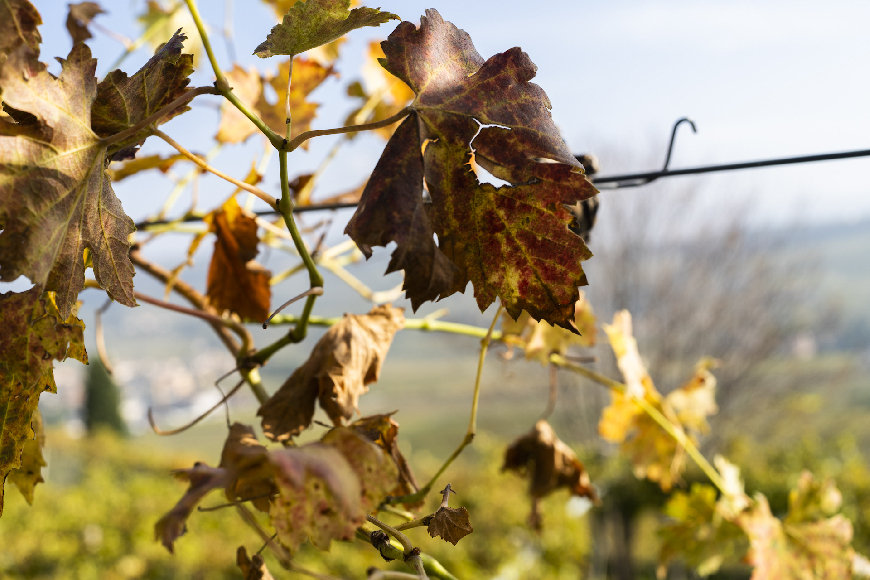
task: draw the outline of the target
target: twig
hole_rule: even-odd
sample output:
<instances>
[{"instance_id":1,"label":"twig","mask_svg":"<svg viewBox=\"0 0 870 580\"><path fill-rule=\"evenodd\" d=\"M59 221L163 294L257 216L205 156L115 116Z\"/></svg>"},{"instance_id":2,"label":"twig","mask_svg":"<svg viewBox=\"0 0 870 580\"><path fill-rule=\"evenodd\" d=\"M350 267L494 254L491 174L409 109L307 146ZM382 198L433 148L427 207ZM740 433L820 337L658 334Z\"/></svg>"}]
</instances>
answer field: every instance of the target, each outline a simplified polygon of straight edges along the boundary
<instances>
[{"instance_id":1,"label":"twig","mask_svg":"<svg viewBox=\"0 0 870 580\"><path fill-rule=\"evenodd\" d=\"M270 207L277 208L277 200L261 189L257 187L236 179L209 165L199 157L190 152L166 134L158 129L153 129L153 134L159 137L195 163L204 170L209 172L255 195L268 204Z\"/></svg>"},{"instance_id":2,"label":"twig","mask_svg":"<svg viewBox=\"0 0 870 580\"><path fill-rule=\"evenodd\" d=\"M134 135L160 119L167 114L181 106L198 95L207 94L220 94L214 87L200 87L188 91L173 101L142 121L131 127L114 135L105 138L100 141L102 146L108 146L117 142L122 141Z\"/></svg>"},{"instance_id":3,"label":"twig","mask_svg":"<svg viewBox=\"0 0 870 580\"><path fill-rule=\"evenodd\" d=\"M247 507L238 502L235 506L242 518L260 537L268 546L282 567L289 570L293 567L292 558L281 545L276 543L269 534L265 532L255 517Z\"/></svg>"},{"instance_id":4,"label":"twig","mask_svg":"<svg viewBox=\"0 0 870 580\"><path fill-rule=\"evenodd\" d=\"M189 308L177 305L154 298L137 291L133 292L137 299L165 309L181 313L200 318L209 322L222 324L238 333L241 331L246 332L241 325L233 321L202 310Z\"/></svg>"},{"instance_id":5,"label":"twig","mask_svg":"<svg viewBox=\"0 0 870 580\"><path fill-rule=\"evenodd\" d=\"M197 509L201 512L208 512L215 511L229 507L234 507L240 503L252 501L259 499L277 497L277 495L272 493L268 493L260 495L242 499L231 502L208 507L203 507L199 506Z\"/></svg>"},{"instance_id":6,"label":"twig","mask_svg":"<svg viewBox=\"0 0 870 580\"><path fill-rule=\"evenodd\" d=\"M150 407L147 414L149 423L153 431L158 435L165 436L174 435L183 432L199 423L214 411L220 407L241 388L246 381L242 380L232 389L217 403L205 412L189 423L181 427L170 430L162 430L157 427L153 417L153 411Z\"/></svg>"},{"instance_id":7,"label":"twig","mask_svg":"<svg viewBox=\"0 0 870 580\"><path fill-rule=\"evenodd\" d=\"M113 375L113 369L106 350L102 320L102 314L110 307L114 300L109 297L102 307L96 310L95 315L95 340L99 358L104 368L109 375Z\"/></svg>"},{"instance_id":8,"label":"twig","mask_svg":"<svg viewBox=\"0 0 870 580\"><path fill-rule=\"evenodd\" d=\"M285 308L297 301L308 296L315 295L323 295L323 287L314 287L292 298L283 304L277 309L273 313L262 325L263 329L266 329L272 318Z\"/></svg>"},{"instance_id":9,"label":"twig","mask_svg":"<svg viewBox=\"0 0 870 580\"><path fill-rule=\"evenodd\" d=\"M369 514L366 515L368 521L382 529L382 530L396 539L401 543L406 555L410 553L414 548L408 537L406 536L396 529L381 521Z\"/></svg>"},{"instance_id":10,"label":"twig","mask_svg":"<svg viewBox=\"0 0 870 580\"><path fill-rule=\"evenodd\" d=\"M307 131L290 140L285 149L288 151L293 151L310 138L321 136L340 134L372 130L388 126L402 119L407 116L414 110L410 106L404 108L396 114L388 118L381 121L359 125L353 125L339 128L324 130L317 130Z\"/></svg>"}]
</instances>

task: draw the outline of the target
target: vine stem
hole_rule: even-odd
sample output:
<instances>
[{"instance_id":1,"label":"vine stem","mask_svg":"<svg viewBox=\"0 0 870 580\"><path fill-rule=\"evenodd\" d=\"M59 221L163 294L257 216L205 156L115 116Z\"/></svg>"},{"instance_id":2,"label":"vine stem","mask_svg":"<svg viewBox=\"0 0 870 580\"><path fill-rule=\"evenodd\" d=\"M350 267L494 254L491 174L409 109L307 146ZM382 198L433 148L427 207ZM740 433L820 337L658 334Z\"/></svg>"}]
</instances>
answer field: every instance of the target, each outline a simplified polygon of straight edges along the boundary
<instances>
[{"instance_id":1,"label":"vine stem","mask_svg":"<svg viewBox=\"0 0 870 580\"><path fill-rule=\"evenodd\" d=\"M108 146L120 141L122 141L134 135L159 120L167 114L188 102L197 96L204 94L211 94L215 95L220 94L218 90L212 87L198 87L185 93L167 105L163 107L142 121L125 130L101 140L101 145Z\"/></svg>"},{"instance_id":2,"label":"vine stem","mask_svg":"<svg viewBox=\"0 0 870 580\"><path fill-rule=\"evenodd\" d=\"M291 137L292 116L291 105L291 91L294 57L292 54L289 63L289 67L287 87L285 103L285 118L286 130L285 139L289 141Z\"/></svg>"},{"instance_id":3,"label":"vine stem","mask_svg":"<svg viewBox=\"0 0 870 580\"><path fill-rule=\"evenodd\" d=\"M424 331L443 332L480 338L484 338L488 332L486 328L463 324L424 318L406 318L404 328ZM331 326L341 320L341 318L312 316L307 323L314 326ZM270 325L298 323L299 317L293 315L277 315L271 320ZM491 340L497 341L502 339L502 332L493 329Z\"/></svg>"},{"instance_id":4,"label":"vine stem","mask_svg":"<svg viewBox=\"0 0 870 580\"><path fill-rule=\"evenodd\" d=\"M202 20L197 7L195 0L184 0L190 12L202 41L215 75L216 79L215 85L217 90L253 123L269 140L273 147L281 149L286 141L270 128L233 93L219 65L215 56Z\"/></svg>"},{"instance_id":5,"label":"vine stem","mask_svg":"<svg viewBox=\"0 0 870 580\"><path fill-rule=\"evenodd\" d=\"M166 134L158 129L153 129L153 134L159 137L186 157L195 163L204 170L209 172L253 194L265 202L274 209L277 209L277 204L275 199L263 190L257 187L236 179L211 166L199 157L186 149Z\"/></svg>"},{"instance_id":6,"label":"vine stem","mask_svg":"<svg viewBox=\"0 0 870 580\"><path fill-rule=\"evenodd\" d=\"M392 536L401 543L406 555L410 553L413 549L413 545L407 536L391 526L383 522L368 513L366 519L371 523L382 529L383 531Z\"/></svg>"},{"instance_id":7,"label":"vine stem","mask_svg":"<svg viewBox=\"0 0 870 580\"><path fill-rule=\"evenodd\" d=\"M473 441L476 431L476 424L482 371L486 354L490 343L493 339L494 329L503 309L503 305L500 304L486 333L481 341L481 348L475 382L469 425L462 441L456 449L425 486L413 494L400 497L389 498L387 503L414 503L425 498L439 478L462 452Z\"/></svg>"},{"instance_id":8,"label":"vine stem","mask_svg":"<svg viewBox=\"0 0 870 580\"><path fill-rule=\"evenodd\" d=\"M359 125L354 125L332 129L307 131L290 140L286 148L289 151L293 151L306 141L314 137L364 131L372 130L388 126L402 119L407 116L413 111L412 107L408 106L389 118L376 122Z\"/></svg>"}]
</instances>

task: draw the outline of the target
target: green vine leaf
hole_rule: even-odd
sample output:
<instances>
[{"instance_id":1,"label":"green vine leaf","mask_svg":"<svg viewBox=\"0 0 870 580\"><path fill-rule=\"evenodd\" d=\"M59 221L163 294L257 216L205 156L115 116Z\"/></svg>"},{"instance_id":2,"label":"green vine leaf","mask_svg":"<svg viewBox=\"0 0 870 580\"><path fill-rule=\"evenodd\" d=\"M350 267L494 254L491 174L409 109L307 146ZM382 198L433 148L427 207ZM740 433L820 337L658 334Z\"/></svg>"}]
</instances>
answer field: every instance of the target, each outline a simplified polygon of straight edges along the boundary
<instances>
[{"instance_id":1,"label":"green vine leaf","mask_svg":"<svg viewBox=\"0 0 870 580\"><path fill-rule=\"evenodd\" d=\"M34 437L32 426L33 416L36 411L40 394L45 391L56 392L52 360L64 361L68 356L87 364L83 333L84 325L73 313L67 319L61 316L51 294L41 295L39 288L35 287L24 293L9 292L0 296L0 325L4 329L0 336L0 480L4 481L11 470L22 467L22 452L28 440ZM0 486L0 515L3 507L3 490Z\"/></svg>"},{"instance_id":2,"label":"green vine leaf","mask_svg":"<svg viewBox=\"0 0 870 580\"><path fill-rule=\"evenodd\" d=\"M349 9L352 0L309 0L305 2L300 1L293 5L284 16L282 22L274 27L265 41L258 46L253 53L262 59L277 55L289 55L294 56L308 50L331 42L356 29L369 26L376 27L391 20L401 20L397 15L377 9L364 7Z\"/></svg>"},{"instance_id":3,"label":"green vine leaf","mask_svg":"<svg viewBox=\"0 0 870 580\"><path fill-rule=\"evenodd\" d=\"M597 194L559 134L550 114L550 103L542 88L530 82L537 69L526 54L516 47L484 61L465 32L444 21L435 10L427 10L419 28L403 21L382 45L386 57L380 64L416 92L411 114L393 135L373 172L347 232L368 256L372 246L398 243L387 271L405 269L405 290L415 309L423 302L462 292L471 280L478 305L483 311L499 296L514 320L525 310L534 318L574 331L573 317L579 286L588 283L580 263L592 256L582 239L567 228L572 218L565 206ZM478 181L470 165L473 161L510 184L499 188ZM424 179L432 204L424 203L422 192Z\"/></svg>"}]
</instances>

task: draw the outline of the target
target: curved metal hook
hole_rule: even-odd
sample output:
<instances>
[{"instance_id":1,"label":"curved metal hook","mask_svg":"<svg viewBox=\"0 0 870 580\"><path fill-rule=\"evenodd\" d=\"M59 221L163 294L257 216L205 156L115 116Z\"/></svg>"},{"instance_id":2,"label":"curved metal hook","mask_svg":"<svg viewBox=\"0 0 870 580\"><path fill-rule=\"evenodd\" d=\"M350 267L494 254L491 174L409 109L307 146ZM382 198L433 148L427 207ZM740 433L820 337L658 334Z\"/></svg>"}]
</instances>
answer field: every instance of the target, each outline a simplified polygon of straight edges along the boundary
<instances>
[{"instance_id":1,"label":"curved metal hook","mask_svg":"<svg viewBox=\"0 0 870 580\"><path fill-rule=\"evenodd\" d=\"M691 126L693 133L697 133L697 129L694 121L687 117L685 117L676 121L673 126L669 144L667 154L662 171L666 171L668 169L675 140L676 133L679 126L683 123L687 123Z\"/></svg>"}]
</instances>

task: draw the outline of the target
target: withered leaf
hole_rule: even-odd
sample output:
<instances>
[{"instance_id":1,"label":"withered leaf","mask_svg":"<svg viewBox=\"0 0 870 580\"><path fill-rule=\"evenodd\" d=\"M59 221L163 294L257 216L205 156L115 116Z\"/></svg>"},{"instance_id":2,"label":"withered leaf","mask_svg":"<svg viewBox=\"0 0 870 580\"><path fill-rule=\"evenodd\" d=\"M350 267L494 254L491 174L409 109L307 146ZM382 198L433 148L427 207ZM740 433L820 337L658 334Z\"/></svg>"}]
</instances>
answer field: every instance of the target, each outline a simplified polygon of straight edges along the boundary
<instances>
[{"instance_id":1,"label":"withered leaf","mask_svg":"<svg viewBox=\"0 0 870 580\"><path fill-rule=\"evenodd\" d=\"M342 453L359 479L361 486L361 499L360 508L366 513L375 510L389 493L396 487L398 479L398 470L392 459L386 451L350 427L338 427L331 430L322 438L322 442L333 446Z\"/></svg>"},{"instance_id":2,"label":"withered leaf","mask_svg":"<svg viewBox=\"0 0 870 580\"><path fill-rule=\"evenodd\" d=\"M237 565L242 572L244 580L274 580L274 578L268 570L264 560L259 554L255 554L252 558L249 558L245 546L240 546L237 551Z\"/></svg>"},{"instance_id":3,"label":"withered leaf","mask_svg":"<svg viewBox=\"0 0 870 580\"><path fill-rule=\"evenodd\" d=\"M697 363L694 374L685 384L669 393L666 397L666 401L675 412L680 422L686 427L700 433L710 432L707 417L718 413L718 407L715 400L716 378L709 370L716 367L718 362L708 356Z\"/></svg>"},{"instance_id":4,"label":"withered leaf","mask_svg":"<svg viewBox=\"0 0 870 580\"><path fill-rule=\"evenodd\" d=\"M567 228L573 217L564 207L597 193L557 131L549 112L550 102L541 88L530 82L537 68L518 47L483 61L467 34L441 18L437 12L429 9L418 27L403 21L382 45L386 58L380 62L388 71L406 83L416 94L412 113L393 135L378 163L346 232L362 247L397 242L390 267L404 269L406 290L415 308L424 301L462 292L471 280L478 305L483 311L499 296L514 319L525 309L535 318L573 331L574 304L578 298L578 287L587 283L580 263L592 256L582 240ZM478 164L511 184L498 188L478 181L469 165L473 155ZM422 206L423 175L432 204ZM438 235L439 247L433 256L432 234Z\"/></svg>"},{"instance_id":5,"label":"withered leaf","mask_svg":"<svg viewBox=\"0 0 870 580\"><path fill-rule=\"evenodd\" d=\"M93 37L88 27L91 22L97 15L106 13L97 2L81 2L74 4L70 4L66 24L67 29L72 39L73 43L83 42Z\"/></svg>"},{"instance_id":6,"label":"withered leaf","mask_svg":"<svg viewBox=\"0 0 870 580\"><path fill-rule=\"evenodd\" d=\"M207 494L213 490L226 487L229 477L228 470L221 468L214 468L202 463L196 463L193 468L179 470L173 473L180 479L189 481L190 485L187 491L174 507L155 524L155 540L160 540L170 553L174 553L174 542L186 532L186 521L195 508Z\"/></svg>"},{"instance_id":7,"label":"withered leaf","mask_svg":"<svg viewBox=\"0 0 870 580\"><path fill-rule=\"evenodd\" d=\"M351 418L356 410L359 396L368 391L367 385L378 380L381 366L395 334L404 324L403 310L387 305L374 307L367 315L345 314L343 319L331 327L315 346L307 361L295 371L282 386L258 411L265 435L273 441L284 441L298 434L311 424L317 399L336 426Z\"/></svg>"},{"instance_id":8,"label":"withered leaf","mask_svg":"<svg viewBox=\"0 0 870 580\"><path fill-rule=\"evenodd\" d=\"M187 37L179 30L155 54L144 66L131 77L119 70L112 71L99 84L91 115L91 127L98 136L107 137L128 129L145 119L186 92L190 80L189 76L193 71L193 57L189 54L182 54L183 44ZM110 156L132 144L138 143L148 136L147 128L126 139L113 144L108 151ZM163 123L190 109L184 104L163 117L158 123Z\"/></svg>"},{"instance_id":9,"label":"withered leaf","mask_svg":"<svg viewBox=\"0 0 870 580\"><path fill-rule=\"evenodd\" d=\"M388 495L399 497L415 493L420 489L409 464L401 452L397 441L399 424L392 417L392 413L364 417L351 424L352 428L374 442L390 455L398 470L398 484ZM422 505L423 500L415 504L410 504L412 508Z\"/></svg>"},{"instance_id":10,"label":"withered leaf","mask_svg":"<svg viewBox=\"0 0 870 580\"><path fill-rule=\"evenodd\" d=\"M125 215L105 172L107 150L91 129L91 107L98 87L94 75L96 63L86 45L80 43L73 46L68 58L62 61L62 72L56 79L22 47L11 55L0 71L4 102L16 110L30 113L37 123L24 126L0 121L0 197L5 201L0 208L0 223L5 223L0 237L0 280L11 281L24 274L36 285L57 292L57 303L62 317L67 318L84 283L84 249L90 249L95 277L102 288L115 300L129 306L135 306L132 278L134 270L128 256L129 246L128 237L135 229L132 221Z\"/></svg>"},{"instance_id":11,"label":"withered leaf","mask_svg":"<svg viewBox=\"0 0 870 580\"><path fill-rule=\"evenodd\" d=\"M141 157L137 157L109 167L107 172L113 182L117 182L142 171L146 171L152 169L157 169L162 173L166 173L176 162L183 161L188 161L187 157L181 154L176 154L165 157L158 155L153 155Z\"/></svg>"},{"instance_id":12,"label":"withered leaf","mask_svg":"<svg viewBox=\"0 0 870 580\"><path fill-rule=\"evenodd\" d=\"M434 515L428 524L427 531L432 538L440 537L444 540L456 545L459 540L473 532L473 528L470 523L469 518L469 513L465 507L456 508L446 507L441 507Z\"/></svg>"},{"instance_id":13,"label":"withered leaf","mask_svg":"<svg viewBox=\"0 0 870 580\"><path fill-rule=\"evenodd\" d=\"M351 0L310 0L294 4L284 15L282 23L275 26L265 40L255 49L254 54L262 58L278 55L289 55L294 56L313 48L329 43L343 36L352 30L369 26L378 26L392 20L401 20L398 16L388 12L382 12L378 9L363 7L350 10Z\"/></svg>"},{"instance_id":14,"label":"withered leaf","mask_svg":"<svg viewBox=\"0 0 870 580\"><path fill-rule=\"evenodd\" d=\"M16 485L28 504L33 504L35 485L44 482L41 472L41 468L47 466L42 452L45 442L45 434L41 414L38 409L32 415L31 427L33 436L25 441L21 457L21 467L14 469L8 474L7 481Z\"/></svg>"},{"instance_id":15,"label":"withered leaf","mask_svg":"<svg viewBox=\"0 0 870 580\"><path fill-rule=\"evenodd\" d=\"M535 360L546 366L550 364L550 355L555 354L564 356L571 346L589 347L594 346L597 332L596 321L590 303L585 299L585 295L581 290L579 299L575 304L574 323L579 335L559 327L555 327L544 321L536 321L525 310L515 322L506 312L502 319L502 339L511 346L518 345L523 348L526 359Z\"/></svg>"},{"instance_id":16,"label":"withered leaf","mask_svg":"<svg viewBox=\"0 0 870 580\"><path fill-rule=\"evenodd\" d=\"M531 431L517 439L507 448L502 469L514 471L530 479L529 493L534 498L541 498L560 488L566 488L574 495L586 497L597 503L598 499L585 468L570 448L556 436L554 431L547 421L539 420Z\"/></svg>"},{"instance_id":17,"label":"withered leaf","mask_svg":"<svg viewBox=\"0 0 870 580\"><path fill-rule=\"evenodd\" d=\"M147 0L147 10L136 19L142 24L143 32L149 30L148 43L155 52L159 50L167 38L171 37L175 31L182 29L186 31L196 31L196 25L189 11L182 0ZM204 50L198 34L194 34L188 49L193 55L192 66L197 67Z\"/></svg>"},{"instance_id":18,"label":"withered leaf","mask_svg":"<svg viewBox=\"0 0 870 580\"><path fill-rule=\"evenodd\" d=\"M272 476L272 467L268 460L268 453L265 447L259 443L252 427L238 423L233 423L224 446L219 467L226 469L229 474L225 488L227 498L231 501L253 499L252 504L261 511L268 512L271 504L271 496L277 492Z\"/></svg>"},{"instance_id":19,"label":"withered leaf","mask_svg":"<svg viewBox=\"0 0 870 580\"><path fill-rule=\"evenodd\" d=\"M347 540L354 536L356 528L365 521L365 513L362 508L362 486L359 478L345 456L334 446L318 442L272 452L269 456L275 470L275 477L280 495L270 508L270 516L279 541L293 553L308 537L318 549L327 550L332 539Z\"/></svg>"},{"instance_id":20,"label":"withered leaf","mask_svg":"<svg viewBox=\"0 0 870 580\"><path fill-rule=\"evenodd\" d=\"M0 67L3 64L5 57L22 45L26 45L33 55L38 55L40 50L41 36L36 27L42 24L41 16L34 6L27 0L8 0L0 4Z\"/></svg>"},{"instance_id":21,"label":"withered leaf","mask_svg":"<svg viewBox=\"0 0 870 580\"><path fill-rule=\"evenodd\" d=\"M4 329L0 336L0 426L0 481L4 481L11 470L22 466L22 453L26 444L33 436L32 423L42 391L57 392L52 365L53 360L62 361L70 357L87 364L83 333L84 324L72 314L65 320L60 314L52 296L48 294L41 296L38 287L23 293L8 292L0 296L0 325ZM0 485L0 515L3 507L3 487Z\"/></svg>"},{"instance_id":22,"label":"withered leaf","mask_svg":"<svg viewBox=\"0 0 870 580\"><path fill-rule=\"evenodd\" d=\"M271 273L252 261L257 253L257 227L255 219L246 215L232 196L218 211L207 216L206 220L210 225L210 230L216 234L216 239L207 279L207 296L211 304L219 310L227 310L237 313L241 318L264 322L270 313L271 288L269 284Z\"/></svg>"}]
</instances>

